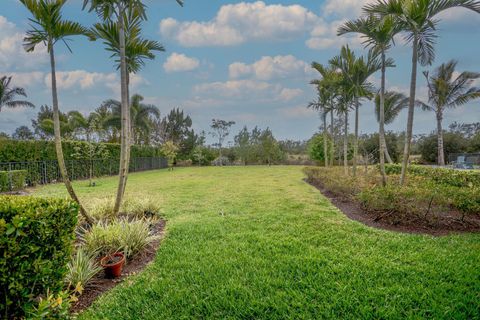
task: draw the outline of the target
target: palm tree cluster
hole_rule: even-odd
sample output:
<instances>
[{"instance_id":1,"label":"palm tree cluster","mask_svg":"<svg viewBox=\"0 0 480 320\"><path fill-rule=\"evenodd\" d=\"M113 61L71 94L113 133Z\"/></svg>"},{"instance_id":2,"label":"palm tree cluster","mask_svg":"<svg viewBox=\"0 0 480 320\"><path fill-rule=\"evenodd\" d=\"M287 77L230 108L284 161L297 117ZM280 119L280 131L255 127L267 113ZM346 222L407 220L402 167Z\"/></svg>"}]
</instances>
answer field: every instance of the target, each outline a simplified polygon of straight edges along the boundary
<instances>
[{"instance_id":1,"label":"palm tree cluster","mask_svg":"<svg viewBox=\"0 0 480 320\"><path fill-rule=\"evenodd\" d=\"M129 86L130 74L138 72L145 63L144 60L155 58L154 51L164 51L163 47L155 41L148 40L141 38L141 22L147 19L146 7L142 0L83 0L83 8L96 13L101 22L96 24L89 29L76 22L63 19L62 12L67 0L19 0L30 13L31 28L27 33L24 39L24 47L27 52L32 52L40 45L45 45L50 56L53 117L53 129L58 163L62 177L71 198L79 204L81 213L88 223L94 222L81 204L68 177L64 159L61 141L62 132L58 99L58 91L56 82L55 47L61 42L71 51L67 41L71 36L86 36L93 40L101 39L108 50L112 53L116 66L120 71L121 99L120 103L114 103L110 108L119 112L121 151L119 177L119 181L114 209L114 213L118 214L126 186L130 156L130 147L133 141L139 137L138 130L131 124L137 121L132 118L130 105ZM144 111L139 109L133 112L134 117L139 116ZM89 127L90 119L82 119L83 124ZM142 99L138 98L131 100L139 106ZM182 0L176 0L178 4L183 5Z\"/></svg>"},{"instance_id":2,"label":"palm tree cluster","mask_svg":"<svg viewBox=\"0 0 480 320\"><path fill-rule=\"evenodd\" d=\"M376 114L379 125L379 159L383 185L387 183L385 171L385 158L391 162L385 140L385 125L391 123L404 107L408 109L404 149L402 163L401 183L404 184L411 148L415 107L419 105L426 110L431 110L436 112L438 141L438 162L440 166L445 164L442 142L442 127L443 111L447 108L456 107L479 97L480 89L472 87L473 81L479 78L480 74L472 72L464 72L455 77L456 62L452 61L442 65L431 75L427 72L424 73L428 83L429 95L428 102L417 101L416 93L418 64L425 66L431 65L435 58L435 40L437 36L438 14L452 8L463 8L480 13L480 1L470 0L377 0L363 7L363 16L355 20L347 22L338 29L338 36L350 33L356 33L360 35L368 52L365 56L358 56L347 46L343 47L339 55L333 58L325 65L314 62L311 66L320 73L321 79L311 81L317 88L318 100L308 105L319 111L323 120L325 154L334 155L333 150L328 153L326 114L331 113L331 126L333 130L334 114L340 115L344 121L344 170L348 174L348 119L350 110L354 110L353 175L356 175L358 146L359 110L362 100L375 98ZM395 44L396 35L403 35L406 43L412 47L412 66L409 98L400 93L386 90L386 69L394 66L394 61L386 56ZM382 72L380 87L375 89L369 78L378 71ZM325 158L325 166L332 164Z\"/></svg>"},{"instance_id":3,"label":"palm tree cluster","mask_svg":"<svg viewBox=\"0 0 480 320\"><path fill-rule=\"evenodd\" d=\"M67 113L59 112L59 118L62 138L67 139L114 143L120 142L121 120L121 103L113 98L105 101L91 113L85 115L77 111L71 111ZM160 118L160 111L156 106L149 104L144 104L142 95L134 94L131 99L130 103L131 119L131 138L133 144L142 145L146 145L150 144L152 138L152 134L156 119ZM36 134L39 138L48 140L54 138L53 121L53 114L52 109L48 106L41 106L36 119L32 120L32 125Z\"/></svg>"}]
</instances>

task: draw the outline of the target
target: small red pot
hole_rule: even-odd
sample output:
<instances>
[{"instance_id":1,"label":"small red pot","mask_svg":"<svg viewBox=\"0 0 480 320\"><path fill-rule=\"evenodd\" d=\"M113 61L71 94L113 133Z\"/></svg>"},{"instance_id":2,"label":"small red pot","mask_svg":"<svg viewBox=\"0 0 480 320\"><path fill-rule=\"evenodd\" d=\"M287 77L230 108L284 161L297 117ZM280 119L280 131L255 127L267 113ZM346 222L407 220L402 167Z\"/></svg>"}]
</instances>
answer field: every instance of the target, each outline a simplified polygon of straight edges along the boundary
<instances>
[{"instance_id":1,"label":"small red pot","mask_svg":"<svg viewBox=\"0 0 480 320\"><path fill-rule=\"evenodd\" d=\"M125 257L123 253L119 252L117 252L117 253L103 257L100 262L101 266L104 268L105 276L108 278L116 278L121 276L124 264L125 264ZM113 263L109 263L109 261L113 258L120 258L117 262Z\"/></svg>"}]
</instances>

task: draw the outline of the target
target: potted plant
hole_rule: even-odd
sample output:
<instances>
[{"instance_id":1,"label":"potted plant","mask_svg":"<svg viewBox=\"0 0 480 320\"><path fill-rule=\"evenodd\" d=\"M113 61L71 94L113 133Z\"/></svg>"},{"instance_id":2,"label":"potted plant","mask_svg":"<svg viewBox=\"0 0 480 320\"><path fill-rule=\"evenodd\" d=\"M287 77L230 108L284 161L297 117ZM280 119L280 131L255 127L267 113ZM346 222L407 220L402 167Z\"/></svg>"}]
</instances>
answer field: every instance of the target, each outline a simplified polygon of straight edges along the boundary
<instances>
[{"instance_id":1,"label":"potted plant","mask_svg":"<svg viewBox=\"0 0 480 320\"><path fill-rule=\"evenodd\" d=\"M116 252L116 253L104 256L101 260L100 263L104 270L106 278L116 278L121 276L123 268L125 262L125 258L124 254L120 252Z\"/></svg>"}]
</instances>

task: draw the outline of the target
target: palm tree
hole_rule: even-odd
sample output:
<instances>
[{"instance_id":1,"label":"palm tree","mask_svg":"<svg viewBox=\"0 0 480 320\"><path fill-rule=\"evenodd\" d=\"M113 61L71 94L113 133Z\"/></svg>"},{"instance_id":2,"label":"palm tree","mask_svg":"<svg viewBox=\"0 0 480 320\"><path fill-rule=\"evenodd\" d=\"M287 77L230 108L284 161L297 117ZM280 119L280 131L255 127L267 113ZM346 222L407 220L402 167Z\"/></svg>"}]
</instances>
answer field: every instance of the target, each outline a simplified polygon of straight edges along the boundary
<instances>
[{"instance_id":1,"label":"palm tree","mask_svg":"<svg viewBox=\"0 0 480 320\"><path fill-rule=\"evenodd\" d=\"M428 98L428 104L421 103L423 109L435 112L437 123L438 157L438 165L445 166L445 158L443 142L443 135L442 122L445 109L458 107L474 99L480 98L480 88L476 87L472 87L474 81L480 78L480 73L465 71L456 76L455 69L457 65L457 61L452 60L439 66L431 76L427 71L423 73L427 81L429 91Z\"/></svg>"},{"instance_id":2,"label":"palm tree","mask_svg":"<svg viewBox=\"0 0 480 320\"><path fill-rule=\"evenodd\" d=\"M19 87L10 87L12 77L4 76L0 78L0 112L3 107L13 108L24 107L29 107L34 108L35 106L31 103L27 101L19 100L15 100L16 96L20 96L27 97L24 89Z\"/></svg>"},{"instance_id":3,"label":"palm tree","mask_svg":"<svg viewBox=\"0 0 480 320\"><path fill-rule=\"evenodd\" d=\"M330 93L327 86L320 84L317 85L318 100L314 102L309 102L308 108L310 108L319 111L323 121L323 141L324 155L325 167L328 167L329 162L328 161L328 136L327 129L328 131L327 124L327 115L329 111L328 106L330 98Z\"/></svg>"},{"instance_id":4,"label":"palm tree","mask_svg":"<svg viewBox=\"0 0 480 320\"><path fill-rule=\"evenodd\" d=\"M121 127L121 148L119 177L119 181L114 208L114 214L118 214L126 186L127 181L130 156L130 141L129 137L130 129L130 115L128 86L129 82L127 59L127 41L126 36L128 27L128 23L125 17L136 17L140 20L146 20L146 15L145 6L142 0L84 0L83 8L90 6L89 11L95 11L101 19L107 23L116 23L113 27L113 33L109 33L109 36L104 38L110 49L113 49L113 55L118 57L121 77L121 111L122 116ZM140 60L130 60L131 64L136 61L143 61L142 55L137 53L135 56ZM178 4L183 5L183 0L176 0ZM115 33L115 29L118 30L118 39ZM138 27L138 35L141 31ZM133 53L130 52L130 59Z\"/></svg>"},{"instance_id":5,"label":"palm tree","mask_svg":"<svg viewBox=\"0 0 480 320\"><path fill-rule=\"evenodd\" d=\"M384 154L388 154L385 136L385 94L386 68L389 64L393 64L393 59L387 62L386 53L392 46L394 37L399 31L396 22L391 18L387 18L383 21L379 18L373 15L366 16L353 21L349 21L339 28L338 35L350 33L359 33L364 41L365 46L380 52L381 58L381 86L379 96L380 103L379 114L379 147L380 170L382 178L382 184L385 186L387 182L387 176L385 170L385 159Z\"/></svg>"},{"instance_id":6,"label":"palm tree","mask_svg":"<svg viewBox=\"0 0 480 320\"><path fill-rule=\"evenodd\" d=\"M32 29L28 31L24 39L24 47L27 52L32 52L38 44L42 44L46 46L50 56L51 70L51 79L53 106L53 120L55 139L55 144L59 168L65 185L69 194L73 200L79 204L80 212L89 224L94 222L81 204L75 192L69 179L65 163L61 141L61 130L59 116L58 95L56 81L56 73L54 47L57 42L62 41L71 52L71 50L66 41L69 36L86 34L86 29L78 23L62 19L61 11L66 0L21 0L21 3L29 10L33 17L30 21L32 22Z\"/></svg>"},{"instance_id":7,"label":"palm tree","mask_svg":"<svg viewBox=\"0 0 480 320\"><path fill-rule=\"evenodd\" d=\"M311 84L312 84L322 88L321 94L323 102L322 103L324 111L323 117L324 123L324 127L326 131L326 119L327 113L330 113L331 118L330 129L330 135L332 139L330 156L331 164L333 167L334 152L335 147L334 130L334 114L336 110L336 106L335 102L339 95L338 87L340 79L340 74L336 68L330 65L326 67L319 63L313 61L312 68L319 72L322 77L322 79L311 80Z\"/></svg>"},{"instance_id":8,"label":"palm tree","mask_svg":"<svg viewBox=\"0 0 480 320\"><path fill-rule=\"evenodd\" d=\"M132 139L136 144L140 144L142 140L145 142L152 128L152 117L160 118L160 112L155 105L141 103L144 99L140 94L134 94L131 99L131 119L130 128L131 126ZM105 102L104 104L108 105L111 110L111 115L104 123L106 127L110 127L121 128L121 102L112 99Z\"/></svg>"},{"instance_id":9,"label":"palm tree","mask_svg":"<svg viewBox=\"0 0 480 320\"><path fill-rule=\"evenodd\" d=\"M355 112L355 135L353 155L353 175L356 175L356 166L358 150L359 120L359 109L361 99L366 98L371 99L373 96L373 86L367 79L376 72L381 69L382 65L375 51L370 50L367 57L362 56L357 58L354 52L350 50L348 46L342 47L340 55L331 59L330 64L342 71L344 82L344 88L353 99Z\"/></svg>"},{"instance_id":10,"label":"palm tree","mask_svg":"<svg viewBox=\"0 0 480 320\"><path fill-rule=\"evenodd\" d=\"M68 121L75 135L79 134L84 135L87 142L92 142L92 136L96 130L98 130L101 124L100 123L99 115L95 112L90 113L88 116L84 116L84 115L77 111L71 111L67 114L68 118Z\"/></svg>"},{"instance_id":11,"label":"palm tree","mask_svg":"<svg viewBox=\"0 0 480 320\"><path fill-rule=\"evenodd\" d=\"M413 129L414 112L416 101L416 87L418 62L424 66L429 65L434 61L435 55L435 51L434 47L436 35L436 27L440 21L436 16L445 10L457 7L462 7L480 13L480 1L471 0L378 0L372 4L366 5L364 9L366 13L378 15L383 18L394 19L399 28L407 34L406 37L407 42L412 44L412 66L407 124L405 139L405 146L403 156L401 177L400 182L404 185L409 159Z\"/></svg>"},{"instance_id":12,"label":"palm tree","mask_svg":"<svg viewBox=\"0 0 480 320\"><path fill-rule=\"evenodd\" d=\"M391 124L396 118L402 110L408 107L409 98L404 95L404 94L392 91L386 91L384 95L384 112L383 116L384 124L385 125ZM375 108L377 121L380 122L381 120L381 95L380 93L375 96ZM389 163L393 163L393 162L388 151L388 147L385 140L383 142L383 151L385 157ZM382 143L382 141L379 142Z\"/></svg>"}]
</instances>

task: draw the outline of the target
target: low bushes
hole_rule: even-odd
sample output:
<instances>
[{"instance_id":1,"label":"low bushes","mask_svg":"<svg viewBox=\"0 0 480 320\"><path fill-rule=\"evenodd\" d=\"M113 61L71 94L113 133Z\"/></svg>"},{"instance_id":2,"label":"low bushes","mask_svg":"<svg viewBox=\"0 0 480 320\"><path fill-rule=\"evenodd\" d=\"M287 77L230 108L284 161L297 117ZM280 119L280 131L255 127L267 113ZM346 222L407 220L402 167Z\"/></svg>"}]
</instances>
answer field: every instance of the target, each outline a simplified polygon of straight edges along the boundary
<instances>
[{"instance_id":1,"label":"low bushes","mask_svg":"<svg viewBox=\"0 0 480 320\"><path fill-rule=\"evenodd\" d=\"M381 187L378 170L371 170L366 174L360 173L357 178L345 176L340 168L326 168L311 167L304 169L308 179L321 185L331 192L360 202L367 211L382 213L395 213L395 219L414 218L435 219L444 213L454 210L460 213L462 221L468 214L478 214L480 210L480 185L472 183L476 181L470 177L468 172L462 172L458 175L453 170L413 167L414 173L410 174L407 185L400 186L398 177L391 176L389 183L386 187ZM389 173L392 174L397 168L392 166L388 166ZM448 174L453 174L449 178Z\"/></svg>"},{"instance_id":2,"label":"low bushes","mask_svg":"<svg viewBox=\"0 0 480 320\"><path fill-rule=\"evenodd\" d=\"M437 168L425 166L419 166L413 165L408 167L408 173L414 176L418 176L427 177L438 183L448 185L459 187L469 187L480 186L480 172L476 171L470 171L458 170L443 168ZM387 175L397 175L401 173L401 164L388 164L385 167Z\"/></svg>"},{"instance_id":3,"label":"low bushes","mask_svg":"<svg viewBox=\"0 0 480 320\"><path fill-rule=\"evenodd\" d=\"M21 190L25 187L27 174L28 174L26 170L14 170L10 171L0 171L0 192L12 191L16 191Z\"/></svg>"},{"instance_id":4,"label":"low bushes","mask_svg":"<svg viewBox=\"0 0 480 320\"><path fill-rule=\"evenodd\" d=\"M0 314L8 319L24 317L26 311L34 309L38 298L44 295L49 291L55 293L62 289L64 277L67 271L67 265L73 248L74 232L77 221L78 207L74 202L66 200L48 199L43 199L28 197L0 196L0 292L2 292L0 302Z\"/></svg>"}]
</instances>

